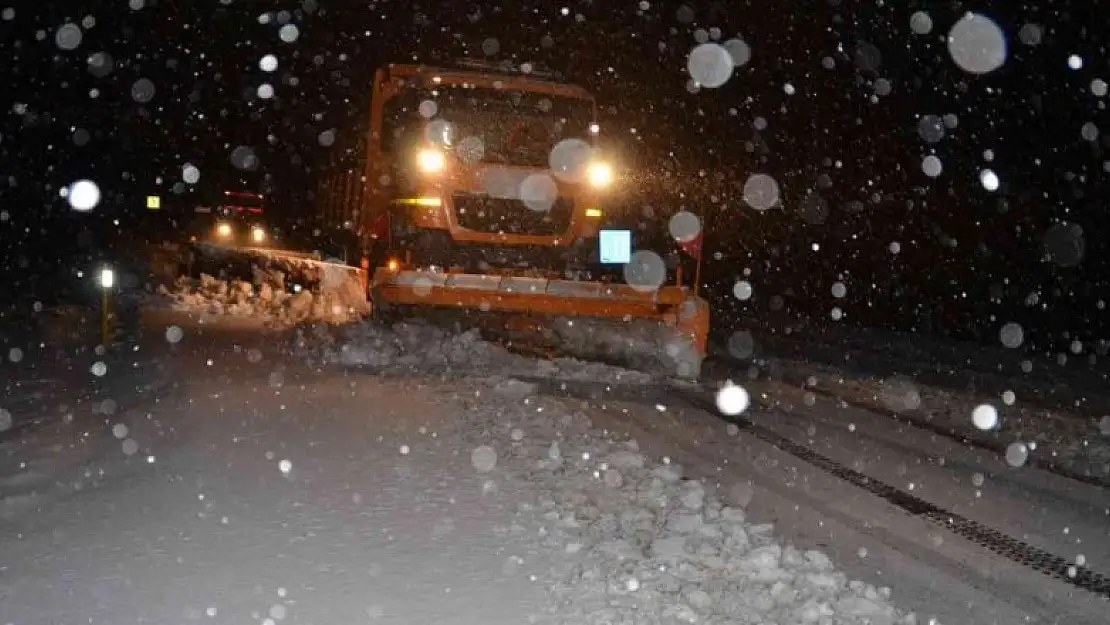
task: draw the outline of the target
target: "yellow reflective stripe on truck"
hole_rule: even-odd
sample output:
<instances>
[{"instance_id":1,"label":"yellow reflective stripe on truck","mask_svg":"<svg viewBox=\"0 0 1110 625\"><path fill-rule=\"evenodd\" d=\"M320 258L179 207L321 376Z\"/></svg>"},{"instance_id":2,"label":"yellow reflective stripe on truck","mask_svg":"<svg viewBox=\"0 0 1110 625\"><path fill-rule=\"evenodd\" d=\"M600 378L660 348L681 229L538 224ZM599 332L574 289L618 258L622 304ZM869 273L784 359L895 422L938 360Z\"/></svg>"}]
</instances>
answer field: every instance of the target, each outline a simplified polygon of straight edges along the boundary
<instances>
[{"instance_id":1,"label":"yellow reflective stripe on truck","mask_svg":"<svg viewBox=\"0 0 1110 625\"><path fill-rule=\"evenodd\" d=\"M401 205L412 206L437 207L441 206L442 202L441 198L435 197L418 197L416 198L409 198L395 199L392 203Z\"/></svg>"}]
</instances>

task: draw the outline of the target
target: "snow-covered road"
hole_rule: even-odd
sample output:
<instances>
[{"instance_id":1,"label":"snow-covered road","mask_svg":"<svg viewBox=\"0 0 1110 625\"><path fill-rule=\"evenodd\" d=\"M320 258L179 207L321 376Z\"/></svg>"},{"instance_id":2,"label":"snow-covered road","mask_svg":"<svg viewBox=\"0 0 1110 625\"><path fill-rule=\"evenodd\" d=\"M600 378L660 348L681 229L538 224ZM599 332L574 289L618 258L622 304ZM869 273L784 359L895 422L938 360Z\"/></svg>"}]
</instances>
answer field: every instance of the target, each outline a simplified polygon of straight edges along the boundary
<instances>
[{"instance_id":1,"label":"snow-covered road","mask_svg":"<svg viewBox=\"0 0 1110 625\"><path fill-rule=\"evenodd\" d=\"M1102 623L1106 603L1094 594L1016 563L805 462L639 375L571 362L540 364L462 338L410 331L401 335L365 330L345 336L363 343L336 350L333 333L291 335L221 322L198 324L179 313L160 309L147 318L140 350L84 356L69 374L49 377L45 365L25 377L59 380L32 397L30 381L4 397L13 425L0 439L0 623L330 622L471 623L888 623L935 620L942 624ZM753 400L748 421L866 474L1058 555L1107 570L1110 499L1103 490L1004 462L877 415L808 396L787 383L744 380ZM385 356L368 360L368 345Z\"/></svg>"},{"instance_id":2,"label":"snow-covered road","mask_svg":"<svg viewBox=\"0 0 1110 625\"><path fill-rule=\"evenodd\" d=\"M1011 455L1012 465L1034 464L1079 476L1087 481L1110 487L1110 395L1107 391L1110 372L1105 360L1106 343L1101 341L1091 346L1075 340L1065 353L1046 352L1027 347L988 346L908 333L833 327L782 335L737 332L720 352L720 360L750 362L752 355L768 376L875 411L891 413L945 433L956 432L983 447Z\"/></svg>"}]
</instances>

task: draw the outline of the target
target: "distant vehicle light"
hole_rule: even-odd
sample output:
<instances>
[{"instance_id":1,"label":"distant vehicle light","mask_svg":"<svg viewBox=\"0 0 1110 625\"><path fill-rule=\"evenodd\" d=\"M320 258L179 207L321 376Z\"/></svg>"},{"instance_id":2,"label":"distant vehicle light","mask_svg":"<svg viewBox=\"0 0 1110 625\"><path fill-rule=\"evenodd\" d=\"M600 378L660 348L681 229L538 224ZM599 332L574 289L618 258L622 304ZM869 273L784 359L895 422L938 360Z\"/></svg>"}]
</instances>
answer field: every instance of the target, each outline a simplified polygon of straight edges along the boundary
<instances>
[{"instance_id":1,"label":"distant vehicle light","mask_svg":"<svg viewBox=\"0 0 1110 625\"><path fill-rule=\"evenodd\" d=\"M256 226L251 229L251 236L253 241L260 243L265 241L267 237L266 233L264 229Z\"/></svg>"},{"instance_id":2,"label":"distant vehicle light","mask_svg":"<svg viewBox=\"0 0 1110 625\"><path fill-rule=\"evenodd\" d=\"M233 229L231 225L227 223L218 223L216 230L217 235L222 238L230 238L233 233Z\"/></svg>"},{"instance_id":3,"label":"distant vehicle light","mask_svg":"<svg viewBox=\"0 0 1110 625\"><path fill-rule=\"evenodd\" d=\"M607 163L599 162L594 162L589 165L587 171L587 179L591 186L598 188L604 188L612 184L614 176L612 168Z\"/></svg>"},{"instance_id":4,"label":"distant vehicle light","mask_svg":"<svg viewBox=\"0 0 1110 625\"><path fill-rule=\"evenodd\" d=\"M437 150L429 149L424 149L419 152L417 156L417 165L421 172L429 174L437 173L443 170L446 164L446 159L443 153Z\"/></svg>"}]
</instances>

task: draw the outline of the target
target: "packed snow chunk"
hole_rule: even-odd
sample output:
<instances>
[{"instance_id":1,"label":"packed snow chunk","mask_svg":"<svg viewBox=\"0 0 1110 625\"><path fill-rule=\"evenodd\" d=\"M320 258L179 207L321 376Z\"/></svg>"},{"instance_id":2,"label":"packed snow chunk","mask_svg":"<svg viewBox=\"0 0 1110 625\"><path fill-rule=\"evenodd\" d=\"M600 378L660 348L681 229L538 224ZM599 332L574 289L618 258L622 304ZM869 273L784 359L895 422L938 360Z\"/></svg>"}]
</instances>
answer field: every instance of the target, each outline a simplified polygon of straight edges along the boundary
<instances>
[{"instance_id":1,"label":"packed snow chunk","mask_svg":"<svg viewBox=\"0 0 1110 625\"><path fill-rule=\"evenodd\" d=\"M494 391L501 396L514 399L522 399L534 395L538 389L538 385L511 378L500 381L495 387Z\"/></svg>"},{"instance_id":2,"label":"packed snow chunk","mask_svg":"<svg viewBox=\"0 0 1110 625\"><path fill-rule=\"evenodd\" d=\"M658 538L651 545L652 556L661 561L668 563L674 563L686 557L686 537L679 535L673 535L662 538Z\"/></svg>"},{"instance_id":3,"label":"packed snow chunk","mask_svg":"<svg viewBox=\"0 0 1110 625\"><path fill-rule=\"evenodd\" d=\"M619 450L609 455L606 459L608 464L618 469L642 469L645 465L646 460L641 454L631 451Z\"/></svg>"},{"instance_id":4,"label":"packed snow chunk","mask_svg":"<svg viewBox=\"0 0 1110 625\"><path fill-rule=\"evenodd\" d=\"M657 467L651 470L651 475L668 483L675 483L682 479L682 466L669 463Z\"/></svg>"},{"instance_id":5,"label":"packed snow chunk","mask_svg":"<svg viewBox=\"0 0 1110 625\"><path fill-rule=\"evenodd\" d=\"M702 516L692 513L675 513L668 516L665 528L680 534L692 534L699 531L702 527Z\"/></svg>"},{"instance_id":6,"label":"packed snow chunk","mask_svg":"<svg viewBox=\"0 0 1110 625\"><path fill-rule=\"evenodd\" d=\"M782 554L782 549L777 545L767 545L753 550L749 553L737 563L737 567L741 570L756 573L777 569L779 565Z\"/></svg>"},{"instance_id":7,"label":"packed snow chunk","mask_svg":"<svg viewBox=\"0 0 1110 625\"><path fill-rule=\"evenodd\" d=\"M700 482L696 481L688 481L685 485L684 492L681 498L684 507L691 510L701 510L705 497L705 491Z\"/></svg>"}]
</instances>

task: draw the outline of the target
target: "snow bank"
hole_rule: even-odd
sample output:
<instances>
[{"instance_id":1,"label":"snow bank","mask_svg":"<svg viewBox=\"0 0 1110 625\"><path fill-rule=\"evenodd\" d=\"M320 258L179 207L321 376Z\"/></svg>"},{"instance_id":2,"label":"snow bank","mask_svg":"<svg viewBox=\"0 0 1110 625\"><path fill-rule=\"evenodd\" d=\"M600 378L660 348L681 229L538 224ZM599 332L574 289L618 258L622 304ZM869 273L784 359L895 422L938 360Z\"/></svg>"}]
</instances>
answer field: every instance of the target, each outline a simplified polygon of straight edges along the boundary
<instances>
[{"instance_id":1,"label":"snow bank","mask_svg":"<svg viewBox=\"0 0 1110 625\"><path fill-rule=\"evenodd\" d=\"M369 313L369 306L357 276L340 268L324 268L308 279L302 274L297 284L291 284L285 272L272 269L266 270L255 268L253 281L218 279L203 273L198 280L180 276L172 287L159 286L158 294L170 299L173 309L205 314L256 318L271 325L288 326L300 323L317 322L336 324L352 322Z\"/></svg>"},{"instance_id":2,"label":"snow bank","mask_svg":"<svg viewBox=\"0 0 1110 625\"><path fill-rule=\"evenodd\" d=\"M512 375L637 385L652 384L656 379L649 374L594 362L587 362L570 358L537 359L514 354L499 345L483 340L477 329L455 334L433 324L416 322L387 325L372 320L336 329L318 326L298 330L292 351L314 365L335 365L363 367L380 371L414 371L426 373L448 373L456 375Z\"/></svg>"},{"instance_id":3,"label":"snow bank","mask_svg":"<svg viewBox=\"0 0 1110 625\"><path fill-rule=\"evenodd\" d=\"M682 468L666 460L659 464L641 454L635 440L619 441L593 428L588 416L555 410L532 397L520 402L520 392L505 393L506 381L497 379L468 410L472 444L504 465L519 475L540 493L537 501L519 505L517 526L535 528L544 547L562 551L571 560L570 573L553 587L548 615L551 622L580 625L708 623L824 623L881 625L916 622L914 615L901 612L890 602L890 590L848 580L822 552L801 550L775 541L771 526L750 524L743 509L726 505L701 481L682 478Z\"/></svg>"}]
</instances>

